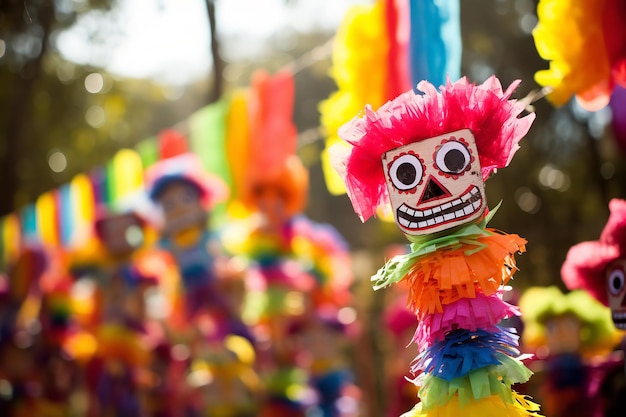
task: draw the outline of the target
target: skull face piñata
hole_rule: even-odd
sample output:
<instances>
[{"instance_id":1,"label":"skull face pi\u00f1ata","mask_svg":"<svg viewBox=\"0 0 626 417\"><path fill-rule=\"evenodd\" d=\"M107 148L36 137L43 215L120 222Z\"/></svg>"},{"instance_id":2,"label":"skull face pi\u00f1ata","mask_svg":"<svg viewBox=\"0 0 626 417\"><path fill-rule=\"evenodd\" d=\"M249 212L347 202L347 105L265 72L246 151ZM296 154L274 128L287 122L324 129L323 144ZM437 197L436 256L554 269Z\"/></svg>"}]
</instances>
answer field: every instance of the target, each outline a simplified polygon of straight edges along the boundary
<instances>
[{"instance_id":1,"label":"skull face pi\u00f1ata","mask_svg":"<svg viewBox=\"0 0 626 417\"><path fill-rule=\"evenodd\" d=\"M497 326L501 320L519 314L517 308L503 301L503 293L516 270L514 254L525 250L525 240L514 234L508 234L486 227L495 210L488 211L484 182L497 169L507 166L534 119L533 113L520 117L525 107L523 103L509 98L519 82L515 82L504 92L497 78L492 77L480 85L471 84L464 78L454 83L449 82L439 90L424 80L417 85L418 92L408 91L375 111L367 105L363 114L342 127L338 133L350 146L336 145L331 151L333 163L346 185L346 189L356 212L363 222L375 214L378 208L391 206L396 224L411 243L410 253L392 258L372 278L375 290L400 281L408 283L408 308L416 314L417 328L413 339L420 351L410 367L419 388L417 405L404 416L537 416L539 406L513 390L512 385L526 382L531 376L518 349L518 338L514 330Z\"/></svg>"}]
</instances>

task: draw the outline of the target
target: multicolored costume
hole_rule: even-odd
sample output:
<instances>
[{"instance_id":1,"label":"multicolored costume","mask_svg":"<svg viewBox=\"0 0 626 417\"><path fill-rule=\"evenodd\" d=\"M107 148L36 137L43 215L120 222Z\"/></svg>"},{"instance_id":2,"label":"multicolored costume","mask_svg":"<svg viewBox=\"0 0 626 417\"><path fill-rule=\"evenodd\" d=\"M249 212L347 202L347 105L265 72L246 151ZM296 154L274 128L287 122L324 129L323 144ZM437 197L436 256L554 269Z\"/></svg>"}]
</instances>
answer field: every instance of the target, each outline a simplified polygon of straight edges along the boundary
<instances>
[{"instance_id":1,"label":"multicolored costume","mask_svg":"<svg viewBox=\"0 0 626 417\"><path fill-rule=\"evenodd\" d=\"M578 243L570 248L561 269L561 275L564 283L570 289L581 289L585 290L601 303L610 308L614 325L618 329L626 331L626 200L618 199L612 199L609 204L610 216L598 240ZM626 409L624 382L625 373L623 354L619 360L607 374L597 397L598 408L604 415L616 416L625 415ZM626 339L622 338L622 350L626 349Z\"/></svg>"},{"instance_id":2,"label":"multicolored costume","mask_svg":"<svg viewBox=\"0 0 626 417\"><path fill-rule=\"evenodd\" d=\"M410 90L375 111L367 105L362 117L354 119L340 129L339 135L352 146L346 152L344 147L332 148L334 165L344 180L348 193L356 212L363 222L374 214L379 206L391 204L397 225L411 242L411 253L394 257L372 277L375 290L405 280L409 288L408 306L417 316L419 322L414 339L420 349L411 369L417 376L420 403L407 413L406 417L472 415L495 416L536 416L539 406L511 389L513 384L526 382L532 374L521 361L517 336L509 329L498 327L499 320L519 313L515 308L502 300L502 293L516 270L513 254L524 251L525 239L486 227L494 211L488 214L484 183L495 170L508 165L534 120L534 114L518 117L524 110L524 103L509 99L518 82L503 91L498 78L492 77L480 85L471 84L465 78L453 83L449 82L439 90L424 80L417 85L418 92Z\"/></svg>"},{"instance_id":3,"label":"multicolored costume","mask_svg":"<svg viewBox=\"0 0 626 417\"><path fill-rule=\"evenodd\" d=\"M539 386L534 385L535 378L527 384L534 396L540 399L546 414L553 417L564 416L594 416L602 406L598 399L598 382L603 376L605 365L600 359L608 357L611 351L619 342L619 335L612 323L609 309L601 304L585 291L577 290L564 294L555 286L549 287L531 287L522 294L519 304L524 320L523 346L535 353L536 359L530 368L540 370L537 380L541 382Z\"/></svg>"}]
</instances>

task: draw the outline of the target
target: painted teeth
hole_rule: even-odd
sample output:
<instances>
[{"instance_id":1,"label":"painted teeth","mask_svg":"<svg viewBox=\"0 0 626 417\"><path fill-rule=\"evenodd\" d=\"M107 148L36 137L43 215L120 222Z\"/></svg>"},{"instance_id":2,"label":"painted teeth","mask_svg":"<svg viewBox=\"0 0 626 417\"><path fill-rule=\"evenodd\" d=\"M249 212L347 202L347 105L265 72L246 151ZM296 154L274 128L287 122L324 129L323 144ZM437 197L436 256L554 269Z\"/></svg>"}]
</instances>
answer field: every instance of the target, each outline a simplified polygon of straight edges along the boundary
<instances>
[{"instance_id":1,"label":"painted teeth","mask_svg":"<svg viewBox=\"0 0 626 417\"><path fill-rule=\"evenodd\" d=\"M414 229L423 228L453 220L457 218L462 218L470 215L481 207L482 201L478 187L473 187L471 190L459 198L438 206L423 210L414 209L404 204L398 208L398 214L405 212L406 216L397 216L399 224L405 228ZM626 311L624 314L624 320L626 323Z\"/></svg>"},{"instance_id":2,"label":"painted teeth","mask_svg":"<svg viewBox=\"0 0 626 417\"><path fill-rule=\"evenodd\" d=\"M621 330L626 330L626 311L618 311L612 313L612 317L615 327Z\"/></svg>"}]
</instances>

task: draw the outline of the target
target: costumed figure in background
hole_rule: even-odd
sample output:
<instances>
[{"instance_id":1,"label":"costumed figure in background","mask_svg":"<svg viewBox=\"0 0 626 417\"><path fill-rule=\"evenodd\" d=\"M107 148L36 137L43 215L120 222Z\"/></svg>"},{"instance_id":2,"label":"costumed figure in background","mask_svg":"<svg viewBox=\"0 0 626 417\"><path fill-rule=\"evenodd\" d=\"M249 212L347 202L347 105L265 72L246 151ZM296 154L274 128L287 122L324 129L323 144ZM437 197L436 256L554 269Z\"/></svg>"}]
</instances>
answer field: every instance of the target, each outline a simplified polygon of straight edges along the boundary
<instances>
[{"instance_id":1,"label":"costumed figure in background","mask_svg":"<svg viewBox=\"0 0 626 417\"><path fill-rule=\"evenodd\" d=\"M315 398L307 408L307 412L322 417L355 417L359 415L359 405L360 389L355 385L352 367L348 359L352 320L349 325L343 322L341 311L348 312L353 310L319 309L307 315L290 327L289 336L297 341L299 354L299 364L307 370L309 387L313 390Z\"/></svg>"},{"instance_id":2,"label":"costumed figure in background","mask_svg":"<svg viewBox=\"0 0 626 417\"><path fill-rule=\"evenodd\" d=\"M579 243L570 248L561 269L561 275L564 283L570 289L583 289L587 291L602 304L610 308L614 324L617 329L626 331L626 200L618 199L612 199L609 204L610 216L598 240ZM626 343L622 338L622 351L615 352L613 360L607 363L606 373L594 399L604 416L621 416L626 415L626 403L624 399L626 392L624 361L624 354Z\"/></svg>"},{"instance_id":3,"label":"costumed figure in background","mask_svg":"<svg viewBox=\"0 0 626 417\"><path fill-rule=\"evenodd\" d=\"M182 296L173 308L169 326L172 339L190 347L190 358L186 383L190 389L185 395L188 400L186 406L196 413L208 412L217 415L229 416L242 415L250 408L253 387L245 387L248 391L244 397L237 397L236 389L241 387L239 377L242 369L251 370L251 363L243 360L227 346L226 340L236 340L237 350L253 350L254 336L241 319L236 290L243 277L223 249L220 235L210 229L210 213L216 204L225 200L229 191L225 183L218 177L205 171L199 158L194 154L186 152L160 160L146 171L149 196L161 210L163 217L159 246L171 254L179 271ZM253 377L249 377L250 384L255 384Z\"/></svg>"},{"instance_id":4,"label":"costumed figure in background","mask_svg":"<svg viewBox=\"0 0 626 417\"><path fill-rule=\"evenodd\" d=\"M231 117L232 124L238 126L239 136L231 138L237 145L228 156L235 188L233 205L244 213L240 229L233 227L229 247L246 261L247 297L244 306L244 319L253 326L259 337L259 368L266 385L266 401L260 416L301 416L313 400L306 394L312 390L308 386L310 368L299 363L300 347L294 333L296 328L303 331L314 329L308 326L298 327L301 322L310 322L320 309L327 308L337 311L351 302L349 289L352 279L348 250L344 240L330 225L314 223L303 214L307 201L309 174L297 153L297 131L292 119L294 104L294 76L286 71L272 76L261 70L253 75L251 94L234 101ZM316 373L336 371L329 367ZM249 125L247 130L240 127ZM341 394L333 393L329 397Z\"/></svg>"},{"instance_id":5,"label":"costumed figure in background","mask_svg":"<svg viewBox=\"0 0 626 417\"><path fill-rule=\"evenodd\" d=\"M225 279L235 278L235 271L231 271L227 257L217 234L209 229L210 213L214 206L228 197L228 188L220 178L205 171L198 156L190 153L184 153L158 161L146 171L146 177L149 195L162 211L163 219L159 244L161 248L171 253L179 270L183 294L182 303L184 321L189 325L203 327L204 336L219 338L229 334L238 334L250 338L247 329L241 322L235 310L221 292L220 286Z\"/></svg>"},{"instance_id":6,"label":"costumed figure in background","mask_svg":"<svg viewBox=\"0 0 626 417\"><path fill-rule=\"evenodd\" d=\"M602 402L596 401L598 382L598 373L602 375L602 361L619 342L619 335L612 323L610 310L591 297L586 291L578 290L564 294L555 286L550 287L531 287L522 294L519 305L524 321L523 346L535 353L536 360L529 365L536 374L526 387L541 403L546 415L555 417L564 416L598 416L597 407ZM596 363L600 363L599 373L596 369Z\"/></svg>"},{"instance_id":7,"label":"costumed figure in background","mask_svg":"<svg viewBox=\"0 0 626 417\"><path fill-rule=\"evenodd\" d=\"M313 291L315 279L298 257L295 246L296 240L295 216L303 209L308 181L308 174L296 155L292 155L279 165L257 177L250 184L253 188L246 202L249 208L256 207L252 228L240 250L248 261L246 278L247 292L243 313L247 323L252 325L259 340L259 370L266 377L267 399L263 416L301 415L304 411L303 395L308 375L296 363L297 348L288 334L289 325L299 319L310 306L309 292ZM290 392L289 387L300 387Z\"/></svg>"},{"instance_id":8,"label":"costumed figure in background","mask_svg":"<svg viewBox=\"0 0 626 417\"><path fill-rule=\"evenodd\" d=\"M75 307L72 296L73 277L69 274L68 262L69 256L61 250L50 249L47 251L49 263L40 281L41 296L39 314L41 329L37 352L37 360L39 365L41 390L35 415L43 417L67 416L74 412L84 413L86 409L80 407L75 399L85 394L82 376L82 371L97 349L96 339L92 333L81 328L80 323L76 320Z\"/></svg>"},{"instance_id":9,"label":"costumed figure in background","mask_svg":"<svg viewBox=\"0 0 626 417\"><path fill-rule=\"evenodd\" d=\"M95 279L93 294L93 308L90 326L97 340L97 351L86 367L85 371L90 400L88 416L107 416L111 414L119 416L146 416L146 394L148 387L146 377L151 359L150 335L146 326L146 290L158 284L157 275L144 273L138 266L142 257L146 226L145 219L133 209L116 211L108 208L101 208L94 223L95 234L100 246L96 250L94 263L90 268L85 265L75 266L81 275L80 280Z\"/></svg>"},{"instance_id":10,"label":"costumed figure in background","mask_svg":"<svg viewBox=\"0 0 626 417\"><path fill-rule=\"evenodd\" d=\"M367 105L363 115L342 126L338 133L350 146L335 145L331 149L331 160L344 181L353 207L363 221L375 214L378 207L391 204L397 225L411 243L411 253L392 258L372 278L375 290L405 280L408 287L408 307L417 315L418 323L414 339L420 351L410 370L417 376L419 403L404 415L408 417L453 415L492 416L536 416L540 406L511 389L513 384L526 382L531 376L518 349L518 337L513 330L497 326L500 320L519 313L514 307L503 301L502 295L515 271L514 253L523 251L526 241L518 236L489 228L487 224L495 211L488 212L484 184L494 170L508 165L534 120L534 114L518 117L525 109L524 103L509 99L518 82L503 91L498 79L493 76L480 85L471 84L464 78L440 87L440 91L424 80L417 85L418 92L411 90L386 103L377 112Z\"/></svg>"},{"instance_id":11,"label":"costumed figure in background","mask_svg":"<svg viewBox=\"0 0 626 417\"><path fill-rule=\"evenodd\" d=\"M18 417L35 415L36 410L36 399L40 389L39 382L40 371L36 362L36 332L32 325L37 324L38 306L40 297L39 282L48 265L48 259L44 250L38 246L29 245L22 248L17 259L9 266L4 287L0 295L2 302L0 302L0 379L3 385L3 393L8 394L0 396L0 414Z\"/></svg>"}]
</instances>

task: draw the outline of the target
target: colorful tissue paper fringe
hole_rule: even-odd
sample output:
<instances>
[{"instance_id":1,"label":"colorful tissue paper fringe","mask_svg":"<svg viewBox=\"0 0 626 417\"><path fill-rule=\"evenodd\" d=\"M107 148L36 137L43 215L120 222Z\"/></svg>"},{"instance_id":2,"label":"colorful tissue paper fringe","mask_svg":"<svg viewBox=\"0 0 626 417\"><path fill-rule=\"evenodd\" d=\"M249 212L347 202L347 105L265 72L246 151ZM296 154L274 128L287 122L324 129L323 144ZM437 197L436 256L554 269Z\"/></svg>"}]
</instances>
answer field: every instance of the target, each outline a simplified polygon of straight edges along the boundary
<instances>
[{"instance_id":1,"label":"colorful tissue paper fringe","mask_svg":"<svg viewBox=\"0 0 626 417\"><path fill-rule=\"evenodd\" d=\"M333 92L328 99L320 103L321 124L327 138L322 157L325 180L330 192L337 195L345 193L345 186L332 168L327 149L342 142L337 132L340 126L347 122L367 104L376 109L385 102L414 86L420 80L427 80L436 85L444 83L447 78L454 80L460 79L462 43L460 29L460 0L378 0L370 5L360 5L350 8L337 32L333 45L331 76L337 84L337 91Z\"/></svg>"},{"instance_id":2,"label":"colorful tissue paper fringe","mask_svg":"<svg viewBox=\"0 0 626 417\"><path fill-rule=\"evenodd\" d=\"M501 416L536 416L540 406L513 390L511 385L527 382L532 373L523 363L527 356L520 354L516 330L498 327L500 320L520 314L515 307L503 301L503 293L516 270L514 255L525 250L525 239L486 227L495 212L486 210L477 221L466 223L460 221L437 233L404 233L411 242L411 253L398 255L387 262L372 278L375 290L401 281L408 286L408 306L419 322L413 340L418 344L419 352L411 367L419 393L419 403L404 417L476 415ZM380 160L388 151L462 129L469 129L475 139L479 163L478 180L486 181L495 169L507 166L518 148L518 143L528 131L534 119L534 113L520 118L524 104L509 98L519 81L503 91L498 78L492 77L480 85L471 84L464 78L454 83L448 81L438 92L432 84L422 80L416 87L422 94L410 91L385 104L377 112L367 105L363 115L354 119L338 131L349 146L331 148L334 166L343 179L355 211L363 221L375 214L378 207L392 203L386 182L387 168ZM406 194L416 193L413 201L420 199L420 192L409 189ZM418 154L419 159L432 156Z\"/></svg>"},{"instance_id":3,"label":"colorful tissue paper fringe","mask_svg":"<svg viewBox=\"0 0 626 417\"><path fill-rule=\"evenodd\" d=\"M533 32L534 41L539 55L549 62L549 68L535 73L535 79L541 85L551 89L547 97L555 106L561 106L574 96L584 108L591 111L600 109L608 104L611 93L616 85L626 86L626 34L623 23L626 18L626 7L622 2L615 0L587 0L574 2L566 0L541 0L537 7L538 23Z\"/></svg>"}]
</instances>

